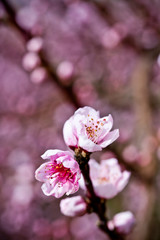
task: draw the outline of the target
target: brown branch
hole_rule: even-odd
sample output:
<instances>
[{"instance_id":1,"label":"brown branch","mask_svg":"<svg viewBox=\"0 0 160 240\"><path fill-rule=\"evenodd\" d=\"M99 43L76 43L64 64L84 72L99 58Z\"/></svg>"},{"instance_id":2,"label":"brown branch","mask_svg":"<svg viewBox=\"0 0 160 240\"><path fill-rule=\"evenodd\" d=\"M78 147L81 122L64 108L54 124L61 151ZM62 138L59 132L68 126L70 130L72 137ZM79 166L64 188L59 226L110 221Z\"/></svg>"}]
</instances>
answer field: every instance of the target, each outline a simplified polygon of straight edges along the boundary
<instances>
[{"instance_id":1,"label":"brown branch","mask_svg":"<svg viewBox=\"0 0 160 240\"><path fill-rule=\"evenodd\" d=\"M106 216L106 208L105 199L103 199L99 197L95 194L91 179L90 180L89 170L89 166L88 162L90 158L90 153L85 152L84 150L80 148L76 148L75 151L75 158L78 163L82 174L84 179L85 184L87 191L86 196L88 205L91 212L95 212L98 215L99 219L98 227L110 237L110 239L115 240L122 240L124 239L122 235L118 234L115 230L110 230L107 225L108 220Z\"/></svg>"}]
</instances>

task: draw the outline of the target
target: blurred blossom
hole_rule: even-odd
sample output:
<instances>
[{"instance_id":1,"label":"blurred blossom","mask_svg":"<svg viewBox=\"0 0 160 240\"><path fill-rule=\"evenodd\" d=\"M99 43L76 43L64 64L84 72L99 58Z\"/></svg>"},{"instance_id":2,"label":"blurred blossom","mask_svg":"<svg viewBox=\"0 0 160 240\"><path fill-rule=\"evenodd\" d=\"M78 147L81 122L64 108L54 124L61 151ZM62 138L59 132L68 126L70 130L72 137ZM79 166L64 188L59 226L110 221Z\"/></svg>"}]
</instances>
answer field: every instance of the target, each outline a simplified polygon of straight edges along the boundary
<instances>
[{"instance_id":1,"label":"blurred blossom","mask_svg":"<svg viewBox=\"0 0 160 240\"><path fill-rule=\"evenodd\" d=\"M51 224L47 219L43 218L38 218L40 219L36 219L34 222L32 228L34 229L32 229L34 234L35 234L39 237L46 237L46 239L48 235L48 238L51 234L52 228Z\"/></svg>"},{"instance_id":2,"label":"blurred blossom","mask_svg":"<svg viewBox=\"0 0 160 240\"><path fill-rule=\"evenodd\" d=\"M27 43L26 47L29 52L37 52L41 50L42 48L43 43L43 39L40 37L35 37L33 38L27 42Z\"/></svg>"},{"instance_id":3,"label":"blurred blossom","mask_svg":"<svg viewBox=\"0 0 160 240\"><path fill-rule=\"evenodd\" d=\"M62 239L60 238L66 239L66 238L69 233L69 229L67 221L64 219L63 218L55 220L52 224L52 229L53 237L57 239Z\"/></svg>"},{"instance_id":4,"label":"blurred blossom","mask_svg":"<svg viewBox=\"0 0 160 240\"><path fill-rule=\"evenodd\" d=\"M70 25L71 24L73 26L80 26L84 24L89 20L89 16L90 8L89 9L88 4L81 2L76 2L78 3L74 3L70 5L69 5L66 18Z\"/></svg>"},{"instance_id":5,"label":"blurred blossom","mask_svg":"<svg viewBox=\"0 0 160 240\"><path fill-rule=\"evenodd\" d=\"M109 49L115 48L119 43L121 39L117 31L113 28L111 29L109 29L105 31L102 37L102 42L103 46Z\"/></svg>"},{"instance_id":6,"label":"blurred blossom","mask_svg":"<svg viewBox=\"0 0 160 240\"><path fill-rule=\"evenodd\" d=\"M59 105L59 107L58 105L54 111L53 118L53 122L56 127L57 130L57 128L61 130L62 130L62 128L64 124L65 121L73 114L75 109L74 109L73 105L72 105L68 103L63 103Z\"/></svg>"},{"instance_id":7,"label":"blurred blossom","mask_svg":"<svg viewBox=\"0 0 160 240\"><path fill-rule=\"evenodd\" d=\"M37 54L33 52L29 52L25 54L22 60L22 65L26 71L31 71L40 64L40 59L38 55L39 54Z\"/></svg>"},{"instance_id":8,"label":"blurred blossom","mask_svg":"<svg viewBox=\"0 0 160 240\"><path fill-rule=\"evenodd\" d=\"M78 240L86 239L93 240L109 240L109 238L102 232L97 227L95 223L97 222L98 218L95 214L85 214L85 215L81 217L73 218L72 222L71 223L70 229L72 234L73 234L74 238Z\"/></svg>"},{"instance_id":9,"label":"blurred blossom","mask_svg":"<svg viewBox=\"0 0 160 240\"><path fill-rule=\"evenodd\" d=\"M24 97L26 96L21 96L23 97L20 97L16 107L18 108L16 109L18 113L26 115L30 115L34 113L36 109L36 103L33 98L32 98L28 96Z\"/></svg>"},{"instance_id":10,"label":"blurred blossom","mask_svg":"<svg viewBox=\"0 0 160 240\"><path fill-rule=\"evenodd\" d=\"M141 145L141 150L139 154L139 158L138 163L143 167L144 167L150 164L153 159L153 157L155 153L155 151L157 147L157 142L155 138L156 137L151 136L147 136L149 137L146 137L143 141Z\"/></svg>"},{"instance_id":11,"label":"blurred blossom","mask_svg":"<svg viewBox=\"0 0 160 240\"><path fill-rule=\"evenodd\" d=\"M61 211L64 215L72 217L77 216L81 216L85 214L86 213L87 205L83 198L80 196L76 196L74 197L62 199L60 203L60 207Z\"/></svg>"},{"instance_id":12,"label":"blurred blossom","mask_svg":"<svg viewBox=\"0 0 160 240\"><path fill-rule=\"evenodd\" d=\"M31 30L37 22L38 20L38 14L36 10L28 6L24 7L20 9L19 10L17 14L16 19L19 25L27 30Z\"/></svg>"},{"instance_id":13,"label":"blurred blossom","mask_svg":"<svg viewBox=\"0 0 160 240\"><path fill-rule=\"evenodd\" d=\"M71 78L73 74L74 69L73 66L74 65L70 62L68 61L64 61L60 63L57 68L57 74L59 77L64 83L65 84L69 84L71 81L70 77Z\"/></svg>"},{"instance_id":14,"label":"blurred blossom","mask_svg":"<svg viewBox=\"0 0 160 240\"><path fill-rule=\"evenodd\" d=\"M31 156L24 150L20 148L16 148L18 149L15 149L10 153L8 157L8 161L9 165L16 169L19 164L26 163L30 161L31 160Z\"/></svg>"},{"instance_id":15,"label":"blurred blossom","mask_svg":"<svg viewBox=\"0 0 160 240\"><path fill-rule=\"evenodd\" d=\"M126 170L122 172L118 163L117 159L113 158L112 159L102 160L100 164L93 159L89 159L90 173L90 178L91 178L96 195L102 198L109 199L115 197L118 193L122 191L127 184L129 180L130 174L130 172L126 171ZM82 189L86 189L83 178L82 176L79 182L80 182L80 186Z\"/></svg>"},{"instance_id":16,"label":"blurred blossom","mask_svg":"<svg viewBox=\"0 0 160 240\"><path fill-rule=\"evenodd\" d=\"M23 134L22 133L23 128L21 123L19 119L15 117L11 116L4 116L0 118L0 138L4 140L5 139L7 138L9 142L9 140L10 140L14 141L12 140L19 137Z\"/></svg>"},{"instance_id":17,"label":"blurred blossom","mask_svg":"<svg viewBox=\"0 0 160 240\"><path fill-rule=\"evenodd\" d=\"M23 182L23 184L27 183L25 184L32 182L34 179L34 167L33 163L23 163L21 164L16 167L16 171L15 175L16 181L22 184Z\"/></svg>"},{"instance_id":18,"label":"blurred blossom","mask_svg":"<svg viewBox=\"0 0 160 240\"><path fill-rule=\"evenodd\" d=\"M159 53L157 60L158 65L160 68L160 55Z\"/></svg>"},{"instance_id":19,"label":"blurred blossom","mask_svg":"<svg viewBox=\"0 0 160 240\"><path fill-rule=\"evenodd\" d=\"M47 74L46 69L43 67L38 67L32 71L30 75L30 79L32 83L33 82L35 84L39 84L43 82L44 82L45 78L46 80Z\"/></svg>"},{"instance_id":20,"label":"blurred blossom","mask_svg":"<svg viewBox=\"0 0 160 240\"><path fill-rule=\"evenodd\" d=\"M113 220L111 220L108 222L108 226L110 230L111 230L115 229L118 233L123 234L125 235L130 233L133 228L133 227L135 224L135 218L133 214L129 211L125 211L127 212L123 212L116 214L113 218Z\"/></svg>"},{"instance_id":21,"label":"blurred blossom","mask_svg":"<svg viewBox=\"0 0 160 240\"><path fill-rule=\"evenodd\" d=\"M11 196L11 200L12 204L16 205L20 205L25 206L29 204L30 204L31 200L32 200L34 195L33 190L33 189L32 185L28 183L23 183L23 182L20 184L18 184L14 187L13 192Z\"/></svg>"},{"instance_id":22,"label":"blurred blossom","mask_svg":"<svg viewBox=\"0 0 160 240\"><path fill-rule=\"evenodd\" d=\"M3 229L10 233L15 233L21 230L22 227L29 221L30 217L30 209L19 206L13 206L9 205L6 209L5 208L0 218L1 225Z\"/></svg>"},{"instance_id":23,"label":"blurred blossom","mask_svg":"<svg viewBox=\"0 0 160 240\"><path fill-rule=\"evenodd\" d=\"M39 146L40 146L45 149L48 148L62 148L63 145L64 147L64 142L62 136L58 133L57 129L53 126L54 127L50 127L42 129L41 129L38 135L38 142Z\"/></svg>"},{"instance_id":24,"label":"blurred blossom","mask_svg":"<svg viewBox=\"0 0 160 240\"><path fill-rule=\"evenodd\" d=\"M96 103L97 98L97 94L94 88L93 89L93 85L88 81L86 80L88 79L79 79L74 82L73 90L75 94L77 97L77 98L81 104L86 105L86 104L88 105L92 105L95 101Z\"/></svg>"},{"instance_id":25,"label":"blurred blossom","mask_svg":"<svg viewBox=\"0 0 160 240\"><path fill-rule=\"evenodd\" d=\"M48 1L38 0L33 0L30 2L30 6L41 15L46 13L49 7L49 2Z\"/></svg>"},{"instance_id":26,"label":"blurred blossom","mask_svg":"<svg viewBox=\"0 0 160 240\"><path fill-rule=\"evenodd\" d=\"M115 154L114 153L110 151L105 151L107 152L103 152L100 157L101 160L107 160L105 159L115 158Z\"/></svg>"},{"instance_id":27,"label":"blurred blossom","mask_svg":"<svg viewBox=\"0 0 160 240\"><path fill-rule=\"evenodd\" d=\"M124 208L129 208L135 215L137 218L137 215L142 217L144 215L142 214L146 212L146 206L148 202L147 189L145 185L139 181L135 179L128 185L128 187L127 192L126 192L123 204L126 207Z\"/></svg>"},{"instance_id":28,"label":"blurred blossom","mask_svg":"<svg viewBox=\"0 0 160 240\"><path fill-rule=\"evenodd\" d=\"M137 148L135 147L137 146L131 145L130 145L126 147L125 148L123 151L123 156L125 160L125 161L133 163L131 162L133 162L137 161L139 156L139 152Z\"/></svg>"},{"instance_id":29,"label":"blurred blossom","mask_svg":"<svg viewBox=\"0 0 160 240\"><path fill-rule=\"evenodd\" d=\"M143 29L141 39L141 43L142 41L143 47L145 47L147 49L151 49L156 47L159 43L159 37L155 30L151 28L146 28L148 29Z\"/></svg>"}]
</instances>

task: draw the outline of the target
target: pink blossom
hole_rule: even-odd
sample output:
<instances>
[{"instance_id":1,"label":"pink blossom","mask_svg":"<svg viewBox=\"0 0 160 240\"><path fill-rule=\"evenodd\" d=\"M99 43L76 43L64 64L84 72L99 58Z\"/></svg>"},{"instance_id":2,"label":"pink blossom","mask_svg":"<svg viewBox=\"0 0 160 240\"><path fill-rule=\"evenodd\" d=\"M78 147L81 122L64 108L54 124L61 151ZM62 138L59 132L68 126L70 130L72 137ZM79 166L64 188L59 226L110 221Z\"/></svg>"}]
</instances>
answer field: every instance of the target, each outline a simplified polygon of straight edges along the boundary
<instances>
[{"instance_id":1,"label":"pink blossom","mask_svg":"<svg viewBox=\"0 0 160 240\"><path fill-rule=\"evenodd\" d=\"M47 75L46 69L43 67L38 67L36 68L31 72L30 77L31 81L36 84L40 84L41 83L46 79Z\"/></svg>"},{"instance_id":2,"label":"pink blossom","mask_svg":"<svg viewBox=\"0 0 160 240\"><path fill-rule=\"evenodd\" d=\"M40 37L36 37L32 38L32 39L28 41L27 46L26 46L28 51L35 52L37 52L41 50L42 48L43 43L43 39Z\"/></svg>"},{"instance_id":3,"label":"pink blossom","mask_svg":"<svg viewBox=\"0 0 160 240\"><path fill-rule=\"evenodd\" d=\"M68 198L61 200L60 205L60 207L61 211L64 215L73 217L77 216L81 216L85 214L86 212L87 205L86 204L84 200L81 196L77 196L69 198Z\"/></svg>"},{"instance_id":4,"label":"pink blossom","mask_svg":"<svg viewBox=\"0 0 160 240\"><path fill-rule=\"evenodd\" d=\"M57 68L57 73L60 79L65 81L66 79L66 81L70 78L71 78L73 74L74 68L72 63L68 61L64 61L60 63Z\"/></svg>"},{"instance_id":5,"label":"pink blossom","mask_svg":"<svg viewBox=\"0 0 160 240\"><path fill-rule=\"evenodd\" d=\"M67 120L64 125L63 132L65 142L70 148L80 147L89 152L100 151L107 146L117 139L119 135L119 130L117 129L113 131L110 132L111 129L113 124L113 120L111 115L105 116L107 117L100 118L99 113L99 112L90 107L82 107L84 108L79 108L74 114L74 115Z\"/></svg>"},{"instance_id":6,"label":"pink blossom","mask_svg":"<svg viewBox=\"0 0 160 240\"><path fill-rule=\"evenodd\" d=\"M22 65L26 71L30 71L29 72L36 68L40 63L40 59L38 55L39 54L37 54L33 52L30 52L26 53L23 57L22 61Z\"/></svg>"},{"instance_id":7,"label":"pink blossom","mask_svg":"<svg viewBox=\"0 0 160 240\"><path fill-rule=\"evenodd\" d=\"M59 198L66 193L67 195L72 194L77 191L78 191L79 187L78 179L79 180L81 175L78 163L73 159L72 155L69 151L51 150L47 150L41 157L44 159L48 159L51 160L43 164L36 170L35 174L35 178L40 181L45 183L42 186L42 190L46 196L54 195L56 198Z\"/></svg>"},{"instance_id":8,"label":"pink blossom","mask_svg":"<svg viewBox=\"0 0 160 240\"><path fill-rule=\"evenodd\" d=\"M97 196L108 199L115 197L120 191L122 191L128 182L130 175L129 171L124 171L122 172L118 163L117 159L113 158L110 159L101 161L101 164L92 159L89 161L90 171L90 177L92 181L94 189L95 192ZM84 190L85 188L84 181L82 177L80 181L80 185Z\"/></svg>"},{"instance_id":9,"label":"pink blossom","mask_svg":"<svg viewBox=\"0 0 160 240\"><path fill-rule=\"evenodd\" d=\"M127 212L123 212L116 214L113 218L113 220L109 221L108 224L108 228L111 230L115 229L118 233L123 234L125 235L130 233L135 223L135 218L133 214L129 211L125 211Z\"/></svg>"}]
</instances>

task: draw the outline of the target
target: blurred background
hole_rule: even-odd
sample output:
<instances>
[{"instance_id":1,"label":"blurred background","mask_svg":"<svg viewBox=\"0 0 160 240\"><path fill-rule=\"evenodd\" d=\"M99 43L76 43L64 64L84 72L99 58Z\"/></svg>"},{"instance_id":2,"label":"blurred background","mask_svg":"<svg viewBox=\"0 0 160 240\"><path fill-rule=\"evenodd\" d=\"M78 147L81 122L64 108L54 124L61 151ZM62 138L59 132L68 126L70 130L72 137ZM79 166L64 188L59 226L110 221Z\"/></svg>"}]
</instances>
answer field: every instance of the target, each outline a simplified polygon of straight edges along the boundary
<instances>
[{"instance_id":1,"label":"blurred background","mask_svg":"<svg viewBox=\"0 0 160 240\"><path fill-rule=\"evenodd\" d=\"M160 172L159 168L160 152L160 43L160 0L137 0L131 1L119 0L2 0L0 4L0 197L0 240L78 240L85 239L89 240L106 239L105 235L96 228L96 218L94 214L72 219L61 215L59 208L59 199L44 196L41 190L41 183L35 180L34 175L35 169L43 163L40 157L47 149L67 149L63 140L62 130L64 122L72 115L77 108L86 105L91 106L100 111L102 117L111 113L114 119L114 128L120 128L120 136L118 140L102 152L93 155L97 161L108 158L113 155L117 157L123 167L131 171L132 175L128 185L123 192L108 202L108 216L112 217L117 212L131 210L136 217L136 225L133 231L126 239L133 240L160 240L160 208L159 204L160 188Z\"/></svg>"}]
</instances>

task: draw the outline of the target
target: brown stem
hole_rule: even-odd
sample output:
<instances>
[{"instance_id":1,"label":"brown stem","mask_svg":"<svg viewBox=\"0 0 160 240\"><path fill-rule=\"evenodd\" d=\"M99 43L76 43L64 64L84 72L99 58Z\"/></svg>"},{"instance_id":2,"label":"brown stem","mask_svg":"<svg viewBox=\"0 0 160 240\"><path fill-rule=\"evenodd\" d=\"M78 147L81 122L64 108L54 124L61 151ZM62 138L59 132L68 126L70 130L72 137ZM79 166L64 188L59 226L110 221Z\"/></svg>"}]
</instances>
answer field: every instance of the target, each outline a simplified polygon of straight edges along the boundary
<instances>
[{"instance_id":1,"label":"brown stem","mask_svg":"<svg viewBox=\"0 0 160 240\"><path fill-rule=\"evenodd\" d=\"M99 197L95 194L92 182L90 178L89 171L89 166L88 162L90 158L90 153L86 152L82 149L81 148L77 148L76 150L75 148L75 158L78 163L79 163L80 169L84 179L85 184L87 191L86 195L87 201L88 204L91 211L96 213L98 215L99 219L98 227L110 237L110 239L115 240L122 240L125 239L114 230L111 231L108 227L107 224L108 219L107 218L105 214L106 212L106 208L105 199L103 199Z\"/></svg>"}]
</instances>

